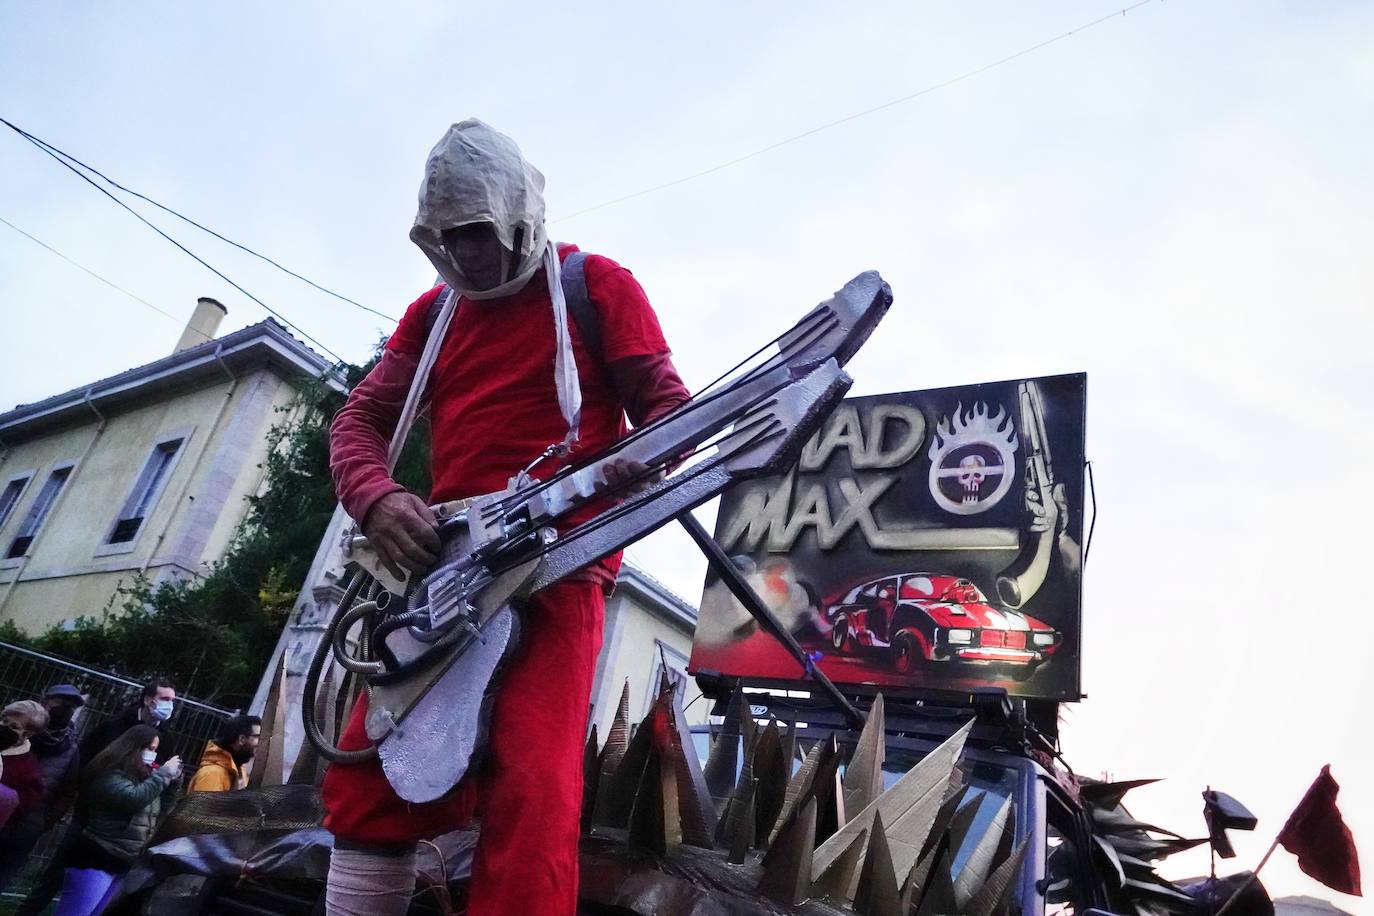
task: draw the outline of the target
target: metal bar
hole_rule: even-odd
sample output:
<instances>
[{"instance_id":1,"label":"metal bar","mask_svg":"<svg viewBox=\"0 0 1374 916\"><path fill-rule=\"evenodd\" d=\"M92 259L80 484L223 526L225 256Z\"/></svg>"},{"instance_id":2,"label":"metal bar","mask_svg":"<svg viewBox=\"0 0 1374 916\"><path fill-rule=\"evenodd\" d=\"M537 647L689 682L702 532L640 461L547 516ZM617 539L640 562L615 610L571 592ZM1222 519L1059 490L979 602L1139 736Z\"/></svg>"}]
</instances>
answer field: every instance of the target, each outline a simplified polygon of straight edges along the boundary
<instances>
[{"instance_id":1,"label":"metal bar","mask_svg":"<svg viewBox=\"0 0 1374 916\"><path fill-rule=\"evenodd\" d=\"M142 682L131 680L104 670L91 668L62 656L46 654L20 645L0 641L0 649L31 658L36 661L57 665L89 677L111 682L116 682L130 688L141 690L145 686ZM223 717L233 715L238 711L208 704L190 697L178 696L177 704L202 709Z\"/></svg>"},{"instance_id":2,"label":"metal bar","mask_svg":"<svg viewBox=\"0 0 1374 916\"><path fill-rule=\"evenodd\" d=\"M705 556L712 569L751 615L786 648L802 667L807 676L822 688L842 711L853 729L861 729L865 723L865 717L824 673L814 664L809 656L760 598L729 558L723 549L688 510L678 516L678 520Z\"/></svg>"}]
</instances>

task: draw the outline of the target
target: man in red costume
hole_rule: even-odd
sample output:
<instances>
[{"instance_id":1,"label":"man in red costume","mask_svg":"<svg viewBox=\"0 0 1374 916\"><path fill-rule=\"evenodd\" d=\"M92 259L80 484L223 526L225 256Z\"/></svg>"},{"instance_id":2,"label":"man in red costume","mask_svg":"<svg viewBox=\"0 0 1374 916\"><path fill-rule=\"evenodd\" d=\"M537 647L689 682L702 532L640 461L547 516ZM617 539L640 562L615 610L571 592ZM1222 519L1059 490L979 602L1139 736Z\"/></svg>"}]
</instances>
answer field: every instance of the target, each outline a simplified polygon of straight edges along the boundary
<instances>
[{"instance_id":1,"label":"man in red costume","mask_svg":"<svg viewBox=\"0 0 1374 916\"><path fill-rule=\"evenodd\" d=\"M434 504L494 492L556 444L572 447L535 465L531 475L542 479L578 458L600 452L627 432L626 419L638 427L688 401L653 309L630 272L604 256L586 255L582 268L600 329L600 346L589 346L565 313L557 266L577 248L551 244L544 226L543 176L525 161L513 141L474 119L453 126L429 156L413 238L446 281L410 305L373 371L355 388L331 427L331 466L340 500L393 571L426 572L438 558L437 525L426 502L391 479L387 453L446 285L461 295L427 378ZM414 882L416 842L457 828L476 813L482 831L471 878L469 913L571 916L576 910L578 822L582 791L581 759L591 685L602 637L604 603L620 564L615 554L533 595L520 648L505 671L492 714L489 746L482 765L445 798L425 804L408 804L391 789L378 761L332 765L324 782L326 825L337 838L329 876L329 914L402 914L408 906ZM347 751L367 747L362 699L339 743Z\"/></svg>"}]
</instances>

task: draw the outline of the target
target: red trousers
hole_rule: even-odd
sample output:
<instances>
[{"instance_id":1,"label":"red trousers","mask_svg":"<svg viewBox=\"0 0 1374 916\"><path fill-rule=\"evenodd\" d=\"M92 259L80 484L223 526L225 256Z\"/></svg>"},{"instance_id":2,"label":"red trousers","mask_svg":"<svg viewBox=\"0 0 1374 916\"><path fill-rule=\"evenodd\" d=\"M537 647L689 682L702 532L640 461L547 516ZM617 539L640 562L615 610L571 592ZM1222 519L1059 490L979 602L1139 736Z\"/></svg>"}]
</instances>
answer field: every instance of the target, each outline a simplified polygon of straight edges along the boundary
<instances>
[{"instance_id":1,"label":"red trousers","mask_svg":"<svg viewBox=\"0 0 1374 916\"><path fill-rule=\"evenodd\" d=\"M360 765L331 765L324 781L325 826L338 837L358 843L395 844L430 838L463 826L474 813L481 817L481 830L470 887L470 915L526 913L547 916L573 916L576 908L579 822L582 793L582 760L590 693L602 637L604 596L598 583L565 580L536 593L524 618L523 640L505 671L492 713L489 747L483 764L446 797L424 804L409 804L394 793L376 759ZM345 751L368 745L364 727L365 702L359 701L339 743Z\"/></svg>"}]
</instances>

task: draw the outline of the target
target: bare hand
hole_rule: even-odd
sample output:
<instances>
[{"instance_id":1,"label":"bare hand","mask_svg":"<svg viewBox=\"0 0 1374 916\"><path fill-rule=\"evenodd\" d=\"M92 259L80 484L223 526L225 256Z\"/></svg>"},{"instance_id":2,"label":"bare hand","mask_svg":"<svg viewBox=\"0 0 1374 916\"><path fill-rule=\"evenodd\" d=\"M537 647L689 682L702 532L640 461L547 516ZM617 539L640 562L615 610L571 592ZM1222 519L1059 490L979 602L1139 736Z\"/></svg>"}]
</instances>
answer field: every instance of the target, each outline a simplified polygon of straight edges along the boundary
<instances>
[{"instance_id":1,"label":"bare hand","mask_svg":"<svg viewBox=\"0 0 1374 916\"><path fill-rule=\"evenodd\" d=\"M183 764L180 756L173 756L162 765L162 769L173 779L178 778L181 773Z\"/></svg>"},{"instance_id":2,"label":"bare hand","mask_svg":"<svg viewBox=\"0 0 1374 916\"><path fill-rule=\"evenodd\" d=\"M422 499L409 492L399 491L384 496L372 506L362 524L363 531L384 565L398 580L406 577L405 570L422 573L432 567L438 558L440 547L437 522L432 512Z\"/></svg>"}]
</instances>

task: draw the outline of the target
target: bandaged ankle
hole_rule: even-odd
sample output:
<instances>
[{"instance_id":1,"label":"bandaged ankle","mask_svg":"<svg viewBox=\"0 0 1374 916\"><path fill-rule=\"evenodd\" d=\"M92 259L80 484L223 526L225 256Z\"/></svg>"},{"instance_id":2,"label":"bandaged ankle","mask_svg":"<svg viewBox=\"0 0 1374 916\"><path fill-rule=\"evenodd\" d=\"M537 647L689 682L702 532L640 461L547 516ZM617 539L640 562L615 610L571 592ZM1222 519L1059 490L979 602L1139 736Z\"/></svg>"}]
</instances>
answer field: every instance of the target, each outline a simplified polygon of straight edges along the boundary
<instances>
[{"instance_id":1,"label":"bandaged ankle","mask_svg":"<svg viewBox=\"0 0 1374 916\"><path fill-rule=\"evenodd\" d=\"M399 855L394 846L380 850L335 847L331 856L326 898L327 916L404 916L410 906L416 879L416 852L414 848Z\"/></svg>"}]
</instances>

